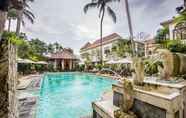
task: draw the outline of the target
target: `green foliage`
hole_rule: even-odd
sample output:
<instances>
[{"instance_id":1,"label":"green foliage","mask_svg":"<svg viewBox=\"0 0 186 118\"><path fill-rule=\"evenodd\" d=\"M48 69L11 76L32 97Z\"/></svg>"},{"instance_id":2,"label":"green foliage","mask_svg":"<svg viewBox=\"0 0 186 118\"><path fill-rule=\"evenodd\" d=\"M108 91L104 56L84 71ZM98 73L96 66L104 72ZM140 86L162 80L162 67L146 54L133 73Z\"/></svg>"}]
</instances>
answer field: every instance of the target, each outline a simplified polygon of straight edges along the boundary
<instances>
[{"instance_id":1,"label":"green foliage","mask_svg":"<svg viewBox=\"0 0 186 118\"><path fill-rule=\"evenodd\" d=\"M132 52L131 46L131 42L128 40L120 39L122 40L120 40L113 46L112 51L112 52L117 54L118 57L122 57L122 58L127 56L127 54L131 54Z\"/></svg>"},{"instance_id":2,"label":"green foliage","mask_svg":"<svg viewBox=\"0 0 186 118\"><path fill-rule=\"evenodd\" d=\"M184 22L186 22L186 11L185 11L181 13L176 17L175 18L174 22L177 24Z\"/></svg>"},{"instance_id":3,"label":"green foliage","mask_svg":"<svg viewBox=\"0 0 186 118\"><path fill-rule=\"evenodd\" d=\"M8 11L8 15L7 15L9 19L16 19L17 17L17 10L13 8Z\"/></svg>"},{"instance_id":4,"label":"green foliage","mask_svg":"<svg viewBox=\"0 0 186 118\"><path fill-rule=\"evenodd\" d=\"M186 53L186 44L184 44L180 42L172 43L171 41L168 45L168 49L172 52L175 52Z\"/></svg>"},{"instance_id":5,"label":"green foliage","mask_svg":"<svg viewBox=\"0 0 186 118\"><path fill-rule=\"evenodd\" d=\"M25 43L25 41L21 38L17 36L14 32L4 32L2 36L2 38L7 40L11 43L17 46L19 46Z\"/></svg>"},{"instance_id":6,"label":"green foliage","mask_svg":"<svg viewBox=\"0 0 186 118\"><path fill-rule=\"evenodd\" d=\"M162 63L158 61L159 62L152 63L152 61L150 60L145 60L145 73L149 75L157 74L158 72L158 66L162 66Z\"/></svg>"},{"instance_id":7,"label":"green foliage","mask_svg":"<svg viewBox=\"0 0 186 118\"><path fill-rule=\"evenodd\" d=\"M84 71L85 67L85 65L83 64L79 65L76 65L75 71L76 70L81 72L82 71Z\"/></svg>"},{"instance_id":8,"label":"green foliage","mask_svg":"<svg viewBox=\"0 0 186 118\"><path fill-rule=\"evenodd\" d=\"M31 39L33 40L29 41L29 43L32 49L33 53L40 55L43 55L47 50L47 44L44 42L38 39Z\"/></svg>"},{"instance_id":9,"label":"green foliage","mask_svg":"<svg viewBox=\"0 0 186 118\"><path fill-rule=\"evenodd\" d=\"M168 27L164 27L162 28L157 31L156 38L158 43L159 40L165 39L169 38L166 36L169 35L169 28Z\"/></svg>"},{"instance_id":10,"label":"green foliage","mask_svg":"<svg viewBox=\"0 0 186 118\"><path fill-rule=\"evenodd\" d=\"M101 70L103 66L101 65L103 64L96 64L95 68L99 70Z\"/></svg>"},{"instance_id":11,"label":"green foliage","mask_svg":"<svg viewBox=\"0 0 186 118\"><path fill-rule=\"evenodd\" d=\"M54 65L52 64L48 64L48 71L50 72L54 72Z\"/></svg>"},{"instance_id":12,"label":"green foliage","mask_svg":"<svg viewBox=\"0 0 186 118\"><path fill-rule=\"evenodd\" d=\"M159 40L158 43L159 43L161 48L165 48L170 50L172 52L186 53L186 44L182 43L181 40L177 39L178 40Z\"/></svg>"}]
</instances>

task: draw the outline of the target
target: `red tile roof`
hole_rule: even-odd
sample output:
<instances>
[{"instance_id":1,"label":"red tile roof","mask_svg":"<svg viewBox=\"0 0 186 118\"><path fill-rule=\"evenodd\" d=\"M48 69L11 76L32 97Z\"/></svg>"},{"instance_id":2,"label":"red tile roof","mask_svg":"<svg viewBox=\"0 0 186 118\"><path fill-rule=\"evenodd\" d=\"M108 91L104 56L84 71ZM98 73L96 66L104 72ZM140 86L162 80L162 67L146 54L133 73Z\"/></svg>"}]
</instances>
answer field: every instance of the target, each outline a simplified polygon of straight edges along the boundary
<instances>
[{"instance_id":1,"label":"red tile roof","mask_svg":"<svg viewBox=\"0 0 186 118\"><path fill-rule=\"evenodd\" d=\"M102 44L103 45L110 43L116 40L121 39L121 36L116 33L113 33L113 34L103 37ZM89 42L84 45L81 49L82 50L91 49L97 47L101 45L101 39L99 39L95 41L91 44L90 42L89 44Z\"/></svg>"},{"instance_id":2,"label":"red tile roof","mask_svg":"<svg viewBox=\"0 0 186 118\"><path fill-rule=\"evenodd\" d=\"M53 59L76 59L78 58L74 55L72 50L70 49L63 49L63 51L61 51L51 54L52 55L48 58Z\"/></svg>"}]
</instances>

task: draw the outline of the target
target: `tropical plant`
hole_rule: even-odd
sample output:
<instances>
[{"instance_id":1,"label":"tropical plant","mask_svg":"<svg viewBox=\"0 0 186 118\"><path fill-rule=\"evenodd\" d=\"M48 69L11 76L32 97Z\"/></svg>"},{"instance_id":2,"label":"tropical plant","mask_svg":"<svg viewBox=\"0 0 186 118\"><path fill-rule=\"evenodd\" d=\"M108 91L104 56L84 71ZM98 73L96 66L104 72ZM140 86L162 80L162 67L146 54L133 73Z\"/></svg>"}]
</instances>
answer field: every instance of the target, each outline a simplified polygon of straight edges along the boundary
<instances>
[{"instance_id":1,"label":"tropical plant","mask_svg":"<svg viewBox=\"0 0 186 118\"><path fill-rule=\"evenodd\" d=\"M54 47L56 52L63 50L63 46L61 45L57 42L56 42L52 45L55 45L52 47Z\"/></svg>"},{"instance_id":2,"label":"tropical plant","mask_svg":"<svg viewBox=\"0 0 186 118\"><path fill-rule=\"evenodd\" d=\"M149 60L145 60L144 62L145 66L145 72L147 75L151 75L159 73L158 72L158 66L161 66L162 68L162 63L159 61L158 61L154 63L152 62L154 61L147 59Z\"/></svg>"},{"instance_id":3,"label":"tropical plant","mask_svg":"<svg viewBox=\"0 0 186 118\"><path fill-rule=\"evenodd\" d=\"M47 48L48 51L46 52L53 53L55 49L54 45L50 43Z\"/></svg>"},{"instance_id":4,"label":"tropical plant","mask_svg":"<svg viewBox=\"0 0 186 118\"><path fill-rule=\"evenodd\" d=\"M99 70L103 69L102 68L102 64L96 64L95 68Z\"/></svg>"},{"instance_id":5,"label":"tropical plant","mask_svg":"<svg viewBox=\"0 0 186 118\"><path fill-rule=\"evenodd\" d=\"M176 17L175 18L174 22L177 24L184 22L186 22L186 11L185 11L181 13Z\"/></svg>"},{"instance_id":6,"label":"tropical plant","mask_svg":"<svg viewBox=\"0 0 186 118\"><path fill-rule=\"evenodd\" d=\"M101 57L100 61L102 65L103 63L103 58L102 51L103 53L102 45L103 35L102 37L103 33L103 22L105 15L106 9L109 15L109 17L110 15L112 19L116 24L116 15L115 13L109 5L109 3L117 1L119 2L121 0L92 0L92 2L85 5L84 8L84 13L88 13L86 12L91 8L95 8L99 9L99 18L101 18L100 23L100 37L101 43L100 41L101 45L100 50L101 53Z\"/></svg>"},{"instance_id":7,"label":"tropical plant","mask_svg":"<svg viewBox=\"0 0 186 118\"><path fill-rule=\"evenodd\" d=\"M131 55L132 53L131 42L129 40L121 39L113 46L112 51L112 52L116 53L118 57L122 57L122 58L127 56L127 54Z\"/></svg>"},{"instance_id":8,"label":"tropical plant","mask_svg":"<svg viewBox=\"0 0 186 118\"><path fill-rule=\"evenodd\" d=\"M28 3L29 2L34 2L34 0L23 0L23 8L21 10L17 10L17 21L16 34L18 35L20 33L21 25L21 23L24 27L25 23L23 17L24 19L24 17L28 19L33 25L35 17L34 14L30 11L30 7Z\"/></svg>"},{"instance_id":9,"label":"tropical plant","mask_svg":"<svg viewBox=\"0 0 186 118\"><path fill-rule=\"evenodd\" d=\"M126 4L125 8L126 6L126 11L127 15L128 23L129 28L130 38L132 50L132 56L133 56L137 55L135 53L135 43L133 39L134 38L133 33L132 23L130 13L129 5L128 0L125 0L125 6Z\"/></svg>"},{"instance_id":10,"label":"tropical plant","mask_svg":"<svg viewBox=\"0 0 186 118\"><path fill-rule=\"evenodd\" d=\"M8 30L10 33L11 24L12 18L13 20L17 18L17 10L13 8L9 10L8 13L7 18L8 16Z\"/></svg>"},{"instance_id":11,"label":"tropical plant","mask_svg":"<svg viewBox=\"0 0 186 118\"><path fill-rule=\"evenodd\" d=\"M38 55L42 55L47 52L47 44L44 42L36 38L37 39L31 39L33 40L29 41L29 43L31 47L33 52Z\"/></svg>"},{"instance_id":12,"label":"tropical plant","mask_svg":"<svg viewBox=\"0 0 186 118\"><path fill-rule=\"evenodd\" d=\"M175 40L158 40L157 43L159 44L160 48L162 48L170 50L172 52L186 53L186 44L182 43L181 40L177 39Z\"/></svg>"},{"instance_id":13,"label":"tropical plant","mask_svg":"<svg viewBox=\"0 0 186 118\"><path fill-rule=\"evenodd\" d=\"M7 13L9 9L10 8L14 8L18 10L22 9L23 3L22 1L18 0L1 0L0 3L0 38L1 40L1 36L3 33L5 24L7 17Z\"/></svg>"},{"instance_id":14,"label":"tropical plant","mask_svg":"<svg viewBox=\"0 0 186 118\"><path fill-rule=\"evenodd\" d=\"M169 35L169 28L167 27L162 27L164 28L160 28L157 32L156 37L157 41L156 39L157 43L159 41L168 39L170 37L166 37Z\"/></svg>"}]
</instances>

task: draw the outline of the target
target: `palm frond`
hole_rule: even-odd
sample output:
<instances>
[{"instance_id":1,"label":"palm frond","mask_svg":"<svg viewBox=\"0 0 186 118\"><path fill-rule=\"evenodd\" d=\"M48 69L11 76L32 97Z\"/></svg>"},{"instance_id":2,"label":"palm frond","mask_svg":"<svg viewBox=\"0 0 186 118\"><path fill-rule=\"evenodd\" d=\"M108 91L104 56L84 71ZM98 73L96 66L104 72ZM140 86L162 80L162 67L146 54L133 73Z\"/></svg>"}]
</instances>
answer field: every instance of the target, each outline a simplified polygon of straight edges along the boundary
<instances>
[{"instance_id":1,"label":"palm frond","mask_svg":"<svg viewBox=\"0 0 186 118\"><path fill-rule=\"evenodd\" d=\"M34 19L35 19L35 15L30 11L26 9L24 9L24 13L28 14L29 15Z\"/></svg>"},{"instance_id":2,"label":"palm frond","mask_svg":"<svg viewBox=\"0 0 186 118\"><path fill-rule=\"evenodd\" d=\"M23 14L33 25L35 17L33 13L28 10L25 9L23 12Z\"/></svg>"},{"instance_id":3,"label":"palm frond","mask_svg":"<svg viewBox=\"0 0 186 118\"><path fill-rule=\"evenodd\" d=\"M103 12L105 8L105 4L102 4L99 10L99 18Z\"/></svg>"},{"instance_id":4,"label":"palm frond","mask_svg":"<svg viewBox=\"0 0 186 118\"><path fill-rule=\"evenodd\" d=\"M26 2L22 4L25 6L23 7L30 9L30 5Z\"/></svg>"},{"instance_id":5,"label":"palm frond","mask_svg":"<svg viewBox=\"0 0 186 118\"><path fill-rule=\"evenodd\" d=\"M97 2L93 3L94 2L90 3L89 3L84 6L84 13L88 13L87 12L90 8L94 8L97 7L98 3Z\"/></svg>"},{"instance_id":6,"label":"palm frond","mask_svg":"<svg viewBox=\"0 0 186 118\"><path fill-rule=\"evenodd\" d=\"M182 22L186 22L186 13L182 13L184 14L181 14L175 18L175 23L177 23L178 24Z\"/></svg>"},{"instance_id":7,"label":"palm frond","mask_svg":"<svg viewBox=\"0 0 186 118\"><path fill-rule=\"evenodd\" d=\"M115 23L116 23L116 19L117 20L115 12L108 6L107 9L109 15L112 19L114 22Z\"/></svg>"},{"instance_id":8,"label":"palm frond","mask_svg":"<svg viewBox=\"0 0 186 118\"><path fill-rule=\"evenodd\" d=\"M106 4L107 3L116 2L120 2L120 0L104 0Z\"/></svg>"}]
</instances>

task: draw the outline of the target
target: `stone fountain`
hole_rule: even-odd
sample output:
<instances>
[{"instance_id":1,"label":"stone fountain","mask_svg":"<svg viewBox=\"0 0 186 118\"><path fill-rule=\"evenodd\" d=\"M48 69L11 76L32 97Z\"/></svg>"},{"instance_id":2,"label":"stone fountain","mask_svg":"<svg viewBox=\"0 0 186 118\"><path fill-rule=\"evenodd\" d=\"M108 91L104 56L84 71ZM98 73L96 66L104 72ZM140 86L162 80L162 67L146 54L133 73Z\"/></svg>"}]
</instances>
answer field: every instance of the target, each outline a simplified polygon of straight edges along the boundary
<instances>
[{"instance_id":1,"label":"stone fountain","mask_svg":"<svg viewBox=\"0 0 186 118\"><path fill-rule=\"evenodd\" d=\"M124 79L124 81L116 84L113 84L112 88L113 92L113 96L110 100L94 102L92 105L93 107L93 118L186 118L186 81L181 78L176 77L176 75L186 74L186 56L181 54L174 54L166 50L158 50L158 54L160 58L157 60L161 60L163 64L163 69L161 66L159 77L144 77L144 68L142 59L138 58L133 58L133 69L134 67L133 79ZM176 66L178 63L178 67Z\"/></svg>"}]
</instances>

